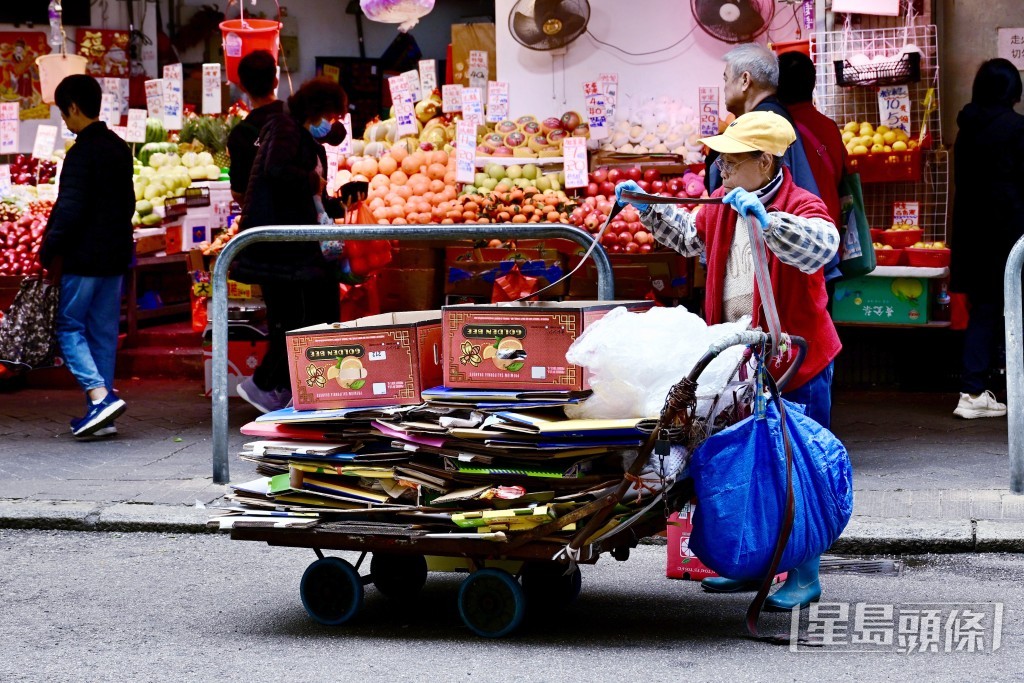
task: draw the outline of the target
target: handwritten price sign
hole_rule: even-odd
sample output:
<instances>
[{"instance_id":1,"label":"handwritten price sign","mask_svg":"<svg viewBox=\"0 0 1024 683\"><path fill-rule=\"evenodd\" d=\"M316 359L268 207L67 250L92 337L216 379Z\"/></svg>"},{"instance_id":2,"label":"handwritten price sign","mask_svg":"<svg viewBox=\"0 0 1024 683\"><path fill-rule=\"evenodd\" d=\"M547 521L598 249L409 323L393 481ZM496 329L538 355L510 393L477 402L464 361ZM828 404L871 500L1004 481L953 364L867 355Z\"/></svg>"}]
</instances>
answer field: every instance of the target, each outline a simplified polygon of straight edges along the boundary
<instances>
[{"instance_id":1,"label":"handwritten price sign","mask_svg":"<svg viewBox=\"0 0 1024 683\"><path fill-rule=\"evenodd\" d=\"M588 171L586 147L587 138L577 137L568 137L563 140L564 171L566 188L586 187L588 183Z\"/></svg>"},{"instance_id":2,"label":"handwritten price sign","mask_svg":"<svg viewBox=\"0 0 1024 683\"><path fill-rule=\"evenodd\" d=\"M463 88L461 92L461 107L463 120L469 121L478 126L484 125L485 121L483 107L483 98L481 88Z\"/></svg>"},{"instance_id":3,"label":"handwritten price sign","mask_svg":"<svg viewBox=\"0 0 1024 683\"><path fill-rule=\"evenodd\" d=\"M420 60L418 64L421 99L427 99L437 87L437 73L436 60L431 59L429 60Z\"/></svg>"},{"instance_id":4,"label":"handwritten price sign","mask_svg":"<svg viewBox=\"0 0 1024 683\"><path fill-rule=\"evenodd\" d=\"M919 202L893 202L893 226L898 224L920 226L920 211Z\"/></svg>"},{"instance_id":5,"label":"handwritten price sign","mask_svg":"<svg viewBox=\"0 0 1024 683\"><path fill-rule=\"evenodd\" d=\"M221 83L221 65L218 63L207 63L202 65L202 110L204 114L219 114L222 110Z\"/></svg>"},{"instance_id":6,"label":"handwritten price sign","mask_svg":"<svg viewBox=\"0 0 1024 683\"><path fill-rule=\"evenodd\" d=\"M475 172L476 126L472 121L461 120L456 123L456 181L462 183L470 183L474 182Z\"/></svg>"},{"instance_id":7,"label":"handwritten price sign","mask_svg":"<svg viewBox=\"0 0 1024 683\"><path fill-rule=\"evenodd\" d=\"M909 85L898 85L879 88L878 94L879 112L879 122L893 130L902 130L909 136L911 132L910 119L910 104Z\"/></svg>"},{"instance_id":8,"label":"handwritten price sign","mask_svg":"<svg viewBox=\"0 0 1024 683\"><path fill-rule=\"evenodd\" d=\"M145 91L147 107L147 116L159 119L163 119L163 84L162 79L153 79L145 81Z\"/></svg>"},{"instance_id":9,"label":"handwritten price sign","mask_svg":"<svg viewBox=\"0 0 1024 683\"><path fill-rule=\"evenodd\" d=\"M397 136L414 135L419 131L416 123L413 96L406 78L402 75L388 78L397 124Z\"/></svg>"},{"instance_id":10,"label":"handwritten price sign","mask_svg":"<svg viewBox=\"0 0 1024 683\"><path fill-rule=\"evenodd\" d=\"M505 82L490 81L488 87L487 121L496 123L503 121L508 118L509 112L509 83Z\"/></svg>"},{"instance_id":11,"label":"handwritten price sign","mask_svg":"<svg viewBox=\"0 0 1024 683\"><path fill-rule=\"evenodd\" d=\"M607 115L609 119L614 118L614 112L617 106L617 96L619 85L619 78L617 73L602 73L599 75L598 82L599 91L604 93L606 100L606 105Z\"/></svg>"},{"instance_id":12,"label":"handwritten price sign","mask_svg":"<svg viewBox=\"0 0 1024 683\"><path fill-rule=\"evenodd\" d=\"M590 138L594 140L600 140L608 137L609 133L607 118L606 97L604 93L598 93L587 95L585 99L590 134Z\"/></svg>"},{"instance_id":13,"label":"handwritten price sign","mask_svg":"<svg viewBox=\"0 0 1024 683\"><path fill-rule=\"evenodd\" d=\"M469 87L485 89L489 78L488 52L479 50L471 50L469 56L469 71L468 75L469 83Z\"/></svg>"},{"instance_id":14,"label":"handwritten price sign","mask_svg":"<svg viewBox=\"0 0 1024 683\"><path fill-rule=\"evenodd\" d=\"M445 113L452 113L461 112L462 106L461 94L463 86L459 84L446 84L442 86L442 111Z\"/></svg>"},{"instance_id":15,"label":"handwritten price sign","mask_svg":"<svg viewBox=\"0 0 1024 683\"><path fill-rule=\"evenodd\" d=\"M719 121L720 117L719 102L719 87L699 87L699 101L700 123L699 132L702 137L717 135L719 131Z\"/></svg>"},{"instance_id":16,"label":"handwritten price sign","mask_svg":"<svg viewBox=\"0 0 1024 683\"><path fill-rule=\"evenodd\" d=\"M19 144L20 134L20 104L17 102L9 102L7 103L0 103L0 154L8 154L17 153Z\"/></svg>"}]
</instances>

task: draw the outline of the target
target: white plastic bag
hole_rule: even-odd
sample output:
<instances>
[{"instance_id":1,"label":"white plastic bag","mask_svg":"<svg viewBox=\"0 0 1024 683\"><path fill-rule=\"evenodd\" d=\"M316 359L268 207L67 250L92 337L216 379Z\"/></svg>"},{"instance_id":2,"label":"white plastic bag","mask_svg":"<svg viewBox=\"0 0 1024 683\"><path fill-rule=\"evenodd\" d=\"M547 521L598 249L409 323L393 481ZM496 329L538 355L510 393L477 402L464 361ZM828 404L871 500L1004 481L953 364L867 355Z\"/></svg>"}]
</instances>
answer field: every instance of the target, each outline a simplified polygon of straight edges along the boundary
<instances>
[{"instance_id":1,"label":"white plastic bag","mask_svg":"<svg viewBox=\"0 0 1024 683\"><path fill-rule=\"evenodd\" d=\"M737 322L708 326L701 318L680 307L667 308L657 307L638 314L618 307L589 327L570 347L566 355L568 362L588 368L593 395L581 403L564 408L569 418L577 419L657 417L661 412L668 390L688 373L713 343L726 336L748 329L750 318L746 317ZM710 398L721 392L730 379L741 359L744 346L735 346L725 351L707 367L698 380L698 411L703 412L710 405Z\"/></svg>"}]
</instances>

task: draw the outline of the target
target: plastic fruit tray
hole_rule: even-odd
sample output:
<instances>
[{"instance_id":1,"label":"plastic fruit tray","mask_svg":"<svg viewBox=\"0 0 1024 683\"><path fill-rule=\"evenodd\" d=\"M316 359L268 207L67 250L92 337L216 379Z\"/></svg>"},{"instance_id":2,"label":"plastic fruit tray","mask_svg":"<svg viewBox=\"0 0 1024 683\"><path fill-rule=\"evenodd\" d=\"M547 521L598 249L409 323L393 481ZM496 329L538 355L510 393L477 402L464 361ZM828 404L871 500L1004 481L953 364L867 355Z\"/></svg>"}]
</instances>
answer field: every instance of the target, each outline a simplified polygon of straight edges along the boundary
<instances>
[{"instance_id":1,"label":"plastic fruit tray","mask_svg":"<svg viewBox=\"0 0 1024 683\"><path fill-rule=\"evenodd\" d=\"M879 228L870 228L870 232L871 238L873 242L880 242L882 234L885 232L885 229Z\"/></svg>"},{"instance_id":2,"label":"plastic fruit tray","mask_svg":"<svg viewBox=\"0 0 1024 683\"><path fill-rule=\"evenodd\" d=\"M920 81L921 74L921 54L917 52L906 52L888 61L857 65L851 64L849 60L835 60L834 64L837 84L844 87L855 86L876 86L897 85Z\"/></svg>"},{"instance_id":3,"label":"plastic fruit tray","mask_svg":"<svg viewBox=\"0 0 1024 683\"><path fill-rule=\"evenodd\" d=\"M917 242L921 241L924 233L923 229L913 229L909 230L884 230L881 236L881 242L897 249L910 247Z\"/></svg>"},{"instance_id":4,"label":"plastic fruit tray","mask_svg":"<svg viewBox=\"0 0 1024 683\"><path fill-rule=\"evenodd\" d=\"M951 252L949 248L941 249L932 249L908 248L904 250L906 254L907 265L915 267L933 267L938 268L949 266Z\"/></svg>"},{"instance_id":5,"label":"plastic fruit tray","mask_svg":"<svg viewBox=\"0 0 1024 683\"><path fill-rule=\"evenodd\" d=\"M921 147L910 150L886 153L880 152L847 156L846 168L849 173L859 173L863 184L891 182L920 182L922 175L922 162Z\"/></svg>"},{"instance_id":6,"label":"plastic fruit tray","mask_svg":"<svg viewBox=\"0 0 1024 683\"><path fill-rule=\"evenodd\" d=\"M901 265L903 259L904 249L892 248L894 249L875 249L876 266L894 266Z\"/></svg>"}]
</instances>

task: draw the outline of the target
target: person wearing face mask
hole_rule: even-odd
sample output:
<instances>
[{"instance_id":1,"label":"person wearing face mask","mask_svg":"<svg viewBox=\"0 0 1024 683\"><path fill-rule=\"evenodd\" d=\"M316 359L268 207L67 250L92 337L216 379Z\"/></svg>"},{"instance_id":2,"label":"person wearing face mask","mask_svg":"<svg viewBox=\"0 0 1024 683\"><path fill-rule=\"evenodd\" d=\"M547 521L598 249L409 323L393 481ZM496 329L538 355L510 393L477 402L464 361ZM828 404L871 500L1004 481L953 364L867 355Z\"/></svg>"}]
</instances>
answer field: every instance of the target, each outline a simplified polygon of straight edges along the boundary
<instances>
[{"instance_id":1,"label":"person wearing face mask","mask_svg":"<svg viewBox=\"0 0 1024 683\"><path fill-rule=\"evenodd\" d=\"M321 216L331 204L325 195L326 154L317 137L329 138L334 128L332 121L346 113L348 102L344 90L331 79L317 78L304 83L288 100L286 110L267 119L262 128L257 142L258 150L250 176L239 221L240 230L263 226L296 225L310 226L321 223ZM267 311L268 349L252 377L238 384L238 394L263 413L287 407L292 400L285 340L285 331L321 323L337 322L340 317L338 264L325 258L317 241L255 243L240 252L231 269L232 277L240 281L260 285Z\"/></svg>"},{"instance_id":2,"label":"person wearing face mask","mask_svg":"<svg viewBox=\"0 0 1024 683\"><path fill-rule=\"evenodd\" d=\"M807 356L786 388L783 398L806 406L806 414L826 428L830 427L832 365L842 346L828 311L823 268L839 250L839 233L822 199L795 185L790 171L780 160L797 136L791 123L775 112L755 111L740 116L720 134L700 141L719 153L716 162L724 184L711 195L724 198L722 205L706 205L691 213L675 205L654 205L632 202L641 214L641 220L659 242L686 256L706 255L708 269L705 296L705 318L709 325L738 320L745 315L752 315L755 328L764 324L760 296L755 285L753 259L746 223L754 217L763 228L770 276L783 331L807 340ZM785 585L767 600L767 609L786 610L815 601L821 596L817 558L791 571ZM708 592L735 592L758 589L758 584L719 577L701 582ZM628 181L616 187L617 200L622 204L622 190L640 190L636 183ZM778 379L789 366L770 364L769 370Z\"/></svg>"}]
</instances>

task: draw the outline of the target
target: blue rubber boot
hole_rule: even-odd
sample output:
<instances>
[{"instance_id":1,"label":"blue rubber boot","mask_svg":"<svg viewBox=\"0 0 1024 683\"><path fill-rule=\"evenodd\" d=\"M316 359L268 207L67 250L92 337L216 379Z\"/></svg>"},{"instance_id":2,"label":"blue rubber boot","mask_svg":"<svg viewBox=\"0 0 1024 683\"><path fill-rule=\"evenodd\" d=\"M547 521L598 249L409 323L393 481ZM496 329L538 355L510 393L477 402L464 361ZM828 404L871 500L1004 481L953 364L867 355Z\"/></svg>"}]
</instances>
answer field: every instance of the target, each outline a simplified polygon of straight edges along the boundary
<instances>
[{"instance_id":1,"label":"blue rubber boot","mask_svg":"<svg viewBox=\"0 0 1024 683\"><path fill-rule=\"evenodd\" d=\"M750 581L736 580L723 577L709 577L701 580L701 586L706 592L717 593L755 592L760 586L760 581Z\"/></svg>"},{"instance_id":2,"label":"blue rubber boot","mask_svg":"<svg viewBox=\"0 0 1024 683\"><path fill-rule=\"evenodd\" d=\"M765 609L769 611L789 611L798 606L802 609L811 603L818 601L821 595L821 588L819 577L820 556L802 564L789 572L787 579L783 586L766 600Z\"/></svg>"}]
</instances>

